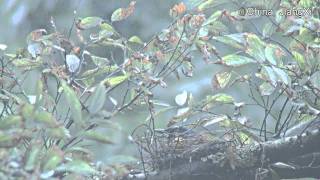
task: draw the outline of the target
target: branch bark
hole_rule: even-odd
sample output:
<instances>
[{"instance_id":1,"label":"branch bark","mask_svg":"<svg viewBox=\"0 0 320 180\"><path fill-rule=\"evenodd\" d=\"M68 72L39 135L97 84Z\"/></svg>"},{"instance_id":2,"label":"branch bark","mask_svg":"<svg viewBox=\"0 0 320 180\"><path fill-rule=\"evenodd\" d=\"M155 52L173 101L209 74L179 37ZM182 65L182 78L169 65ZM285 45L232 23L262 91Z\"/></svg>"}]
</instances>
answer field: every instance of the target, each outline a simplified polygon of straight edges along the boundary
<instances>
[{"instance_id":1,"label":"branch bark","mask_svg":"<svg viewBox=\"0 0 320 180\"><path fill-rule=\"evenodd\" d=\"M224 180L240 180L271 179L275 174L282 178L320 177L320 162L307 165L302 165L298 163L291 166L281 166L274 164L278 162L287 163L293 163L304 160L308 163L308 158L317 156L320 151L320 130L316 129L311 132L307 132L299 136L293 136L271 141L238 147L234 147L231 143L225 142L214 142L203 145L196 149L192 149L178 156L167 158L161 164L160 169L147 175L147 179L143 176L130 175L130 179L140 179L157 180L168 179L175 180L182 179L187 180L196 179L207 180L205 179Z\"/></svg>"}]
</instances>

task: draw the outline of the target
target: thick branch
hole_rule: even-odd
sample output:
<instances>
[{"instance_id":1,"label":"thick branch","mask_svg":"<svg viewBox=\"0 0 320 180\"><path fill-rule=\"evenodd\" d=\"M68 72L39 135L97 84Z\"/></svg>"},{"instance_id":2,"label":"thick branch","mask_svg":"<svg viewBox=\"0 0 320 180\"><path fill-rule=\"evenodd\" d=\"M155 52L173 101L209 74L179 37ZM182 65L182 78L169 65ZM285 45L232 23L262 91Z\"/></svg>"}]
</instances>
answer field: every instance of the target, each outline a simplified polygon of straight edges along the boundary
<instances>
[{"instance_id":1,"label":"thick branch","mask_svg":"<svg viewBox=\"0 0 320 180\"><path fill-rule=\"evenodd\" d=\"M316 152L320 152L320 130L313 130L315 131L305 133L300 136L294 136L272 141L268 141L260 144L237 147L232 151L230 151L230 143L219 143L218 148L212 148L217 146L215 142L198 148L197 150L191 150L183 154L179 157L175 157L167 160L160 170L156 173L148 176L148 180L173 179L218 179L230 180L239 179L248 180L255 179L255 176L263 174L259 170L265 170L267 173L271 164L278 162L287 162L304 155ZM319 167L299 167L299 168L283 171L279 171L280 176L292 178L293 175L300 176L316 176L320 177Z\"/></svg>"}]
</instances>

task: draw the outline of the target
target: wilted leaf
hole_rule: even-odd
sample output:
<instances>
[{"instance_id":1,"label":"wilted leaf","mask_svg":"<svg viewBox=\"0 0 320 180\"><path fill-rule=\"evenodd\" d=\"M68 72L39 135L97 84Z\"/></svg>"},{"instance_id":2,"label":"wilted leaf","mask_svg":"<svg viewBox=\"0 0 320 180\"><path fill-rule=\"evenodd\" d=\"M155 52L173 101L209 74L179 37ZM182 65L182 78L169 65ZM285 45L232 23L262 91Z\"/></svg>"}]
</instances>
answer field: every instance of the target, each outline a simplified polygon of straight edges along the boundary
<instances>
[{"instance_id":1,"label":"wilted leaf","mask_svg":"<svg viewBox=\"0 0 320 180\"><path fill-rule=\"evenodd\" d=\"M224 72L222 72L215 74L212 80L213 89L222 89L226 87L229 83L231 79L232 75L232 73L228 71Z\"/></svg>"},{"instance_id":2,"label":"wilted leaf","mask_svg":"<svg viewBox=\"0 0 320 180\"><path fill-rule=\"evenodd\" d=\"M79 20L77 24L76 24L79 29L83 30L95 27L100 25L104 20L102 18L98 17L86 17L84 18Z\"/></svg>"},{"instance_id":3,"label":"wilted leaf","mask_svg":"<svg viewBox=\"0 0 320 180\"><path fill-rule=\"evenodd\" d=\"M82 114L81 110L82 108L79 100L76 94L68 85L65 81L61 79L61 86L64 91L65 96L71 111L71 116L72 116L75 123L79 125L81 125L85 122L82 121Z\"/></svg>"},{"instance_id":4,"label":"wilted leaf","mask_svg":"<svg viewBox=\"0 0 320 180\"><path fill-rule=\"evenodd\" d=\"M281 60L281 56L276 52L281 51L279 47L275 45L271 44L268 44L266 48L265 49L265 56L268 61L273 65L277 65L280 64Z\"/></svg>"},{"instance_id":5,"label":"wilted leaf","mask_svg":"<svg viewBox=\"0 0 320 180\"><path fill-rule=\"evenodd\" d=\"M231 55L227 55L221 58L223 59L215 63L220 64L222 64L228 66L236 67L249 64L251 63L255 63L256 62L252 59L248 57L234 54L229 54Z\"/></svg>"},{"instance_id":6,"label":"wilted leaf","mask_svg":"<svg viewBox=\"0 0 320 180\"><path fill-rule=\"evenodd\" d=\"M105 86L103 84L99 84L95 89L94 91L90 96L88 100L89 105L88 108L90 112L94 114L100 111L103 106L105 102L106 97Z\"/></svg>"},{"instance_id":7,"label":"wilted leaf","mask_svg":"<svg viewBox=\"0 0 320 180\"><path fill-rule=\"evenodd\" d=\"M106 134L103 134L99 132L92 130L88 130L90 131L86 131L83 135L84 138L87 139L102 143L107 144L113 144L113 142L108 138Z\"/></svg>"},{"instance_id":8,"label":"wilted leaf","mask_svg":"<svg viewBox=\"0 0 320 180\"><path fill-rule=\"evenodd\" d=\"M248 46L246 50L246 54L247 53L251 56L255 58L258 62L262 62L265 61L265 44L257 35L249 33L250 34L246 34L246 39Z\"/></svg>"},{"instance_id":9,"label":"wilted leaf","mask_svg":"<svg viewBox=\"0 0 320 180\"><path fill-rule=\"evenodd\" d=\"M129 17L133 12L135 8L136 1L131 1L128 8L119 8L112 13L111 20L112 22L119 21L123 20Z\"/></svg>"},{"instance_id":10,"label":"wilted leaf","mask_svg":"<svg viewBox=\"0 0 320 180\"><path fill-rule=\"evenodd\" d=\"M43 35L47 34L47 31L44 29L37 29L28 34L27 39L26 39L28 44L32 43L30 42L39 41L43 36Z\"/></svg>"},{"instance_id":11,"label":"wilted leaf","mask_svg":"<svg viewBox=\"0 0 320 180\"><path fill-rule=\"evenodd\" d=\"M186 11L186 7L184 3L182 2L178 4L175 4L173 7L173 8L170 9L170 16L174 17L178 16L182 14Z\"/></svg>"},{"instance_id":12,"label":"wilted leaf","mask_svg":"<svg viewBox=\"0 0 320 180\"><path fill-rule=\"evenodd\" d=\"M92 167L86 162L81 160L73 160L69 162L60 166L55 169L58 171L65 172L65 171L83 175L90 175L96 173L96 170Z\"/></svg>"},{"instance_id":13,"label":"wilted leaf","mask_svg":"<svg viewBox=\"0 0 320 180\"><path fill-rule=\"evenodd\" d=\"M188 95L187 91L184 90L183 92L177 95L176 94L175 101L179 106L183 106L187 101Z\"/></svg>"}]
</instances>

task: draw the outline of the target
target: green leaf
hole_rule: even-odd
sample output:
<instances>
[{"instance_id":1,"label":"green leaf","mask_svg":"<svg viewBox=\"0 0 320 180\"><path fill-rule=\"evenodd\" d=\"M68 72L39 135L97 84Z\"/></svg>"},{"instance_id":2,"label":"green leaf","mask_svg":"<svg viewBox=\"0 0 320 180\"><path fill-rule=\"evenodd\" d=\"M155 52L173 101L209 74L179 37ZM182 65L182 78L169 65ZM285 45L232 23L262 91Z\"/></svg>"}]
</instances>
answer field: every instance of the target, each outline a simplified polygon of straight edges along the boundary
<instances>
[{"instance_id":1,"label":"green leaf","mask_svg":"<svg viewBox=\"0 0 320 180\"><path fill-rule=\"evenodd\" d=\"M84 132L83 137L86 139L92 140L100 143L109 144L113 144L113 143L107 136L102 134L98 132L93 130L89 130L89 131Z\"/></svg>"},{"instance_id":2,"label":"green leaf","mask_svg":"<svg viewBox=\"0 0 320 180\"><path fill-rule=\"evenodd\" d=\"M203 24L203 26L209 25L210 24L214 22L220 17L222 16L222 11L217 11L214 13L208 18L207 19Z\"/></svg>"},{"instance_id":3,"label":"green leaf","mask_svg":"<svg viewBox=\"0 0 320 180\"><path fill-rule=\"evenodd\" d=\"M320 71L318 71L314 73L313 74L310 78L310 81L313 86L318 89L320 89Z\"/></svg>"},{"instance_id":4,"label":"green leaf","mask_svg":"<svg viewBox=\"0 0 320 180\"><path fill-rule=\"evenodd\" d=\"M312 31L307 28L303 27L299 30L299 34L296 38L300 41L306 43L304 44L309 44L314 41L315 37L313 34L313 31Z\"/></svg>"},{"instance_id":5,"label":"green leaf","mask_svg":"<svg viewBox=\"0 0 320 180\"><path fill-rule=\"evenodd\" d=\"M27 156L25 166L25 170L30 171L34 170L39 162L40 158L41 148L39 144L38 143L36 144L32 144L31 146L31 150L27 151Z\"/></svg>"},{"instance_id":6,"label":"green leaf","mask_svg":"<svg viewBox=\"0 0 320 180\"><path fill-rule=\"evenodd\" d=\"M123 82L128 79L129 75L122 75L120 76L112 77L104 79L102 82L102 84L104 84L108 87L112 87L117 85Z\"/></svg>"},{"instance_id":7,"label":"green leaf","mask_svg":"<svg viewBox=\"0 0 320 180\"><path fill-rule=\"evenodd\" d=\"M275 19L277 23L278 24L279 24L285 20L284 11L283 13L284 9L280 9L276 12L276 16Z\"/></svg>"},{"instance_id":8,"label":"green leaf","mask_svg":"<svg viewBox=\"0 0 320 180\"><path fill-rule=\"evenodd\" d=\"M122 17L122 13L123 9L121 8L116 9L112 14L111 19L112 22L119 21L123 20L125 18Z\"/></svg>"},{"instance_id":9,"label":"green leaf","mask_svg":"<svg viewBox=\"0 0 320 180\"><path fill-rule=\"evenodd\" d=\"M43 170L46 171L54 170L63 160L63 153L60 149L56 148L53 148L49 150L46 154L45 161L43 166Z\"/></svg>"},{"instance_id":10,"label":"green leaf","mask_svg":"<svg viewBox=\"0 0 320 180\"><path fill-rule=\"evenodd\" d=\"M308 0L300 0L299 2L299 6L301 6L301 7L306 9L307 8L312 8L313 6L317 6L317 3L319 3L318 1ZM318 5L319 8L319 4Z\"/></svg>"},{"instance_id":11,"label":"green leaf","mask_svg":"<svg viewBox=\"0 0 320 180\"><path fill-rule=\"evenodd\" d=\"M304 70L305 68L305 59L303 55L296 51L293 51L292 53L294 57L294 62L295 60L298 64L300 68L300 69Z\"/></svg>"},{"instance_id":12,"label":"green leaf","mask_svg":"<svg viewBox=\"0 0 320 180\"><path fill-rule=\"evenodd\" d=\"M114 28L112 26L105 22L103 22L100 26L101 31L100 29L99 34L99 40L101 40L105 38L109 38L113 35L115 34L118 35L118 34Z\"/></svg>"},{"instance_id":13,"label":"green leaf","mask_svg":"<svg viewBox=\"0 0 320 180\"><path fill-rule=\"evenodd\" d=\"M74 173L84 175L89 175L97 173L97 171L86 162L81 160L72 160L74 161L67 162L67 163L60 166L55 169L58 171L64 172L65 171Z\"/></svg>"},{"instance_id":14,"label":"green leaf","mask_svg":"<svg viewBox=\"0 0 320 180\"><path fill-rule=\"evenodd\" d=\"M12 116L5 117L5 118L1 120L0 126L0 130L7 130L13 127L17 127L22 125L23 121L23 118L20 116L14 115L10 115Z\"/></svg>"},{"instance_id":15,"label":"green leaf","mask_svg":"<svg viewBox=\"0 0 320 180\"><path fill-rule=\"evenodd\" d=\"M202 11L209 8L217 3L217 0L205 0L205 2L203 2L199 5L198 6L198 10L201 11Z\"/></svg>"},{"instance_id":16,"label":"green leaf","mask_svg":"<svg viewBox=\"0 0 320 180\"><path fill-rule=\"evenodd\" d=\"M93 55L90 56L95 65L101 68L101 67L106 65L110 63L110 62L107 58L95 56Z\"/></svg>"},{"instance_id":17,"label":"green leaf","mask_svg":"<svg viewBox=\"0 0 320 180\"><path fill-rule=\"evenodd\" d=\"M101 30L100 32L99 30L98 39L101 40L102 40L106 38L109 38L114 34L109 31L105 30Z\"/></svg>"},{"instance_id":18,"label":"green leaf","mask_svg":"<svg viewBox=\"0 0 320 180\"><path fill-rule=\"evenodd\" d=\"M274 86L278 85L277 84L277 80L278 80L277 76L271 67L267 66L262 66L261 72L256 74L256 76L271 83Z\"/></svg>"},{"instance_id":19,"label":"green leaf","mask_svg":"<svg viewBox=\"0 0 320 180\"><path fill-rule=\"evenodd\" d=\"M234 102L234 100L232 96L223 93L219 93L215 95L210 95L206 96L206 99L202 100L199 105L204 109L208 109L214 106L224 104L229 104Z\"/></svg>"},{"instance_id":20,"label":"green leaf","mask_svg":"<svg viewBox=\"0 0 320 180\"><path fill-rule=\"evenodd\" d=\"M258 62L264 62L265 60L265 44L258 36L254 34L249 33L246 35L246 39L248 46L246 52L247 53L251 56L255 58Z\"/></svg>"},{"instance_id":21,"label":"green leaf","mask_svg":"<svg viewBox=\"0 0 320 180\"><path fill-rule=\"evenodd\" d=\"M285 71L281 69L276 67L272 67L272 68L277 75L279 80L285 84L288 85L292 84L291 83L291 79L289 75Z\"/></svg>"},{"instance_id":22,"label":"green leaf","mask_svg":"<svg viewBox=\"0 0 320 180\"><path fill-rule=\"evenodd\" d=\"M87 29L95 27L100 25L104 20L102 18L98 17L86 17L84 18L79 20L78 24L77 22L77 27L80 29Z\"/></svg>"},{"instance_id":23,"label":"green leaf","mask_svg":"<svg viewBox=\"0 0 320 180\"><path fill-rule=\"evenodd\" d=\"M89 104L88 108L90 112L94 114L100 111L102 108L105 102L106 96L106 89L104 85L103 84L99 84L95 89L92 95L89 97L88 102Z\"/></svg>"},{"instance_id":24,"label":"green leaf","mask_svg":"<svg viewBox=\"0 0 320 180\"><path fill-rule=\"evenodd\" d=\"M227 55L221 58L223 59L215 63L218 64L222 64L227 66L236 67L242 66L245 65L252 63L254 63L256 62L252 59L248 57L234 54L229 54L231 55Z\"/></svg>"},{"instance_id":25,"label":"green leaf","mask_svg":"<svg viewBox=\"0 0 320 180\"><path fill-rule=\"evenodd\" d=\"M216 102L225 104L234 102L234 100L232 96L222 93L218 93L218 94L211 96L207 96L207 102Z\"/></svg>"},{"instance_id":26,"label":"green leaf","mask_svg":"<svg viewBox=\"0 0 320 180\"><path fill-rule=\"evenodd\" d=\"M33 106L30 104L24 104L21 109L21 113L23 118L28 119L33 119L34 117L34 106Z\"/></svg>"},{"instance_id":27,"label":"green leaf","mask_svg":"<svg viewBox=\"0 0 320 180\"><path fill-rule=\"evenodd\" d=\"M130 37L128 41L130 42L139 44L143 44L143 41L137 36L134 36Z\"/></svg>"},{"instance_id":28,"label":"green leaf","mask_svg":"<svg viewBox=\"0 0 320 180\"><path fill-rule=\"evenodd\" d=\"M52 115L51 113L44 111L40 111L42 112L37 112L35 115L34 120L43 124L47 126L48 127L54 127L58 126L58 123Z\"/></svg>"},{"instance_id":29,"label":"green leaf","mask_svg":"<svg viewBox=\"0 0 320 180\"><path fill-rule=\"evenodd\" d=\"M276 88L269 83L265 82L263 83L259 86L259 90L262 96L268 96L272 94L274 91L275 89Z\"/></svg>"},{"instance_id":30,"label":"green leaf","mask_svg":"<svg viewBox=\"0 0 320 180\"><path fill-rule=\"evenodd\" d=\"M220 115L213 117L208 120L206 120L200 123L205 127L210 126L215 124L218 123L222 122L223 121L229 120L228 116L224 115Z\"/></svg>"},{"instance_id":31,"label":"green leaf","mask_svg":"<svg viewBox=\"0 0 320 180\"><path fill-rule=\"evenodd\" d=\"M43 89L44 89L42 80L40 80L42 79L38 80L36 86L37 84L36 89L36 100L35 104L38 105L39 105L39 104L42 99L43 93Z\"/></svg>"},{"instance_id":32,"label":"green leaf","mask_svg":"<svg viewBox=\"0 0 320 180\"><path fill-rule=\"evenodd\" d=\"M115 65L111 65L113 66L105 66L99 67L98 65L98 67L94 69L90 69L84 72L81 76L81 78L86 79L90 79L103 74L108 74L108 73L116 71L119 67Z\"/></svg>"},{"instance_id":33,"label":"green leaf","mask_svg":"<svg viewBox=\"0 0 320 180\"><path fill-rule=\"evenodd\" d=\"M239 49L244 49L245 38L244 37L245 33L238 33L236 34L232 34L221 36L215 36L211 38L215 40L216 40L232 47Z\"/></svg>"},{"instance_id":34,"label":"green leaf","mask_svg":"<svg viewBox=\"0 0 320 180\"><path fill-rule=\"evenodd\" d=\"M100 24L100 29L103 31L105 31L111 34L111 35L115 32L116 32L114 28L112 28L114 27L109 24L105 22L104 22Z\"/></svg>"},{"instance_id":35,"label":"green leaf","mask_svg":"<svg viewBox=\"0 0 320 180\"><path fill-rule=\"evenodd\" d=\"M272 24L274 23L269 22L265 24L263 28L262 35L263 33L263 37L268 38L272 36L272 35L276 30L276 26Z\"/></svg>"},{"instance_id":36,"label":"green leaf","mask_svg":"<svg viewBox=\"0 0 320 180\"><path fill-rule=\"evenodd\" d=\"M0 148L10 148L15 147L20 144L19 143L21 137L20 137L21 135L16 132L12 132L15 134L5 133L2 131L0 131Z\"/></svg>"},{"instance_id":37,"label":"green leaf","mask_svg":"<svg viewBox=\"0 0 320 180\"><path fill-rule=\"evenodd\" d=\"M46 131L48 135L49 136L53 138L61 139L70 138L71 136L69 130L62 126L58 127L52 128L47 128Z\"/></svg>"},{"instance_id":38,"label":"green leaf","mask_svg":"<svg viewBox=\"0 0 320 180\"><path fill-rule=\"evenodd\" d=\"M26 69L33 69L39 67L41 67L39 66L43 63L42 62L38 57L35 61L33 60L31 60L26 58L22 58L20 59L16 59L13 61L11 62L17 67L18 67Z\"/></svg>"},{"instance_id":39,"label":"green leaf","mask_svg":"<svg viewBox=\"0 0 320 180\"><path fill-rule=\"evenodd\" d=\"M76 94L68 85L65 81L61 79L61 86L64 91L63 91L66 98L66 99L71 111L71 116L72 116L75 123L79 125L83 125L84 123L82 119L82 114L81 110L82 108L79 100Z\"/></svg>"},{"instance_id":40,"label":"green leaf","mask_svg":"<svg viewBox=\"0 0 320 180\"><path fill-rule=\"evenodd\" d=\"M220 21L215 21L209 24L207 28L210 33L213 34L224 34L229 33L228 27ZM237 48L241 48L243 46L239 45L237 46L236 44Z\"/></svg>"}]
</instances>

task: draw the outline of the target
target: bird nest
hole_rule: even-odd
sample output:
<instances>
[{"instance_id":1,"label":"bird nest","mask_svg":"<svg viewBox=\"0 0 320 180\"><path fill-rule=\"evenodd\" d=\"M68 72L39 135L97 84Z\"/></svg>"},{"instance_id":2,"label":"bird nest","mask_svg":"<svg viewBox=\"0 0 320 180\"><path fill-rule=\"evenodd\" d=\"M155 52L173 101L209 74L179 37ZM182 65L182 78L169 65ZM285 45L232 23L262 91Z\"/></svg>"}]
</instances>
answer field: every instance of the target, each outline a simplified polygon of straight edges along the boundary
<instances>
[{"instance_id":1,"label":"bird nest","mask_svg":"<svg viewBox=\"0 0 320 180\"><path fill-rule=\"evenodd\" d=\"M181 159L187 152L194 151L202 145L212 141L213 136L209 132L205 133L195 133L192 129L188 129L184 127L173 127L166 129L157 129L153 130L149 129L143 132L143 135L140 135L134 139L139 146L142 163L143 163L149 167L156 168L160 168L164 165L168 164L167 160L177 159Z\"/></svg>"}]
</instances>

